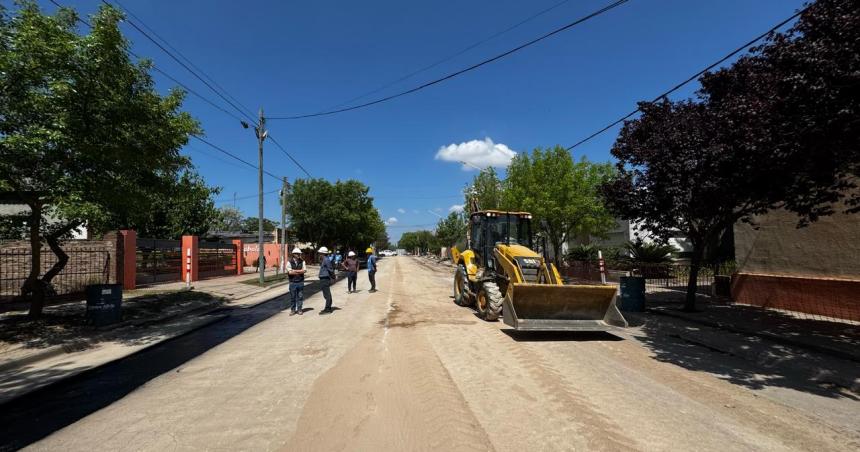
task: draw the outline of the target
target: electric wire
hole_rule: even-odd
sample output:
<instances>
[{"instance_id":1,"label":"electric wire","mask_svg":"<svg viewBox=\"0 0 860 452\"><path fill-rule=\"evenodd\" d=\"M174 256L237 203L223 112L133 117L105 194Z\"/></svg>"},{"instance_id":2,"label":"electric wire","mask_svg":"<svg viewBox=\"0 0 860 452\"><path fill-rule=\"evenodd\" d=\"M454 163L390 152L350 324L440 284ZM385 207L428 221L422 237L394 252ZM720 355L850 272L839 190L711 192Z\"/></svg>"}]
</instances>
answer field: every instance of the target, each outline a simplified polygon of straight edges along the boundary
<instances>
[{"instance_id":1,"label":"electric wire","mask_svg":"<svg viewBox=\"0 0 860 452\"><path fill-rule=\"evenodd\" d=\"M193 137L216 150L246 165L251 168L259 170L258 166L251 163L234 154L207 140L198 135L190 135ZM282 177L277 176L267 170L263 169L263 173L279 181L283 181Z\"/></svg>"},{"instance_id":2,"label":"electric wire","mask_svg":"<svg viewBox=\"0 0 860 452\"><path fill-rule=\"evenodd\" d=\"M132 20L126 18L125 22L126 22L159 48L172 59L185 69L201 82L205 85L224 101L238 111L242 115L248 118L253 122L256 120L253 117L244 111L208 82L179 58L175 55L163 45L151 36ZM115 6L105 0L101 0L102 3L108 6L116 8Z\"/></svg>"},{"instance_id":3,"label":"electric wire","mask_svg":"<svg viewBox=\"0 0 860 452\"><path fill-rule=\"evenodd\" d=\"M233 101L246 112L252 112L252 110L245 106L225 89L213 78L202 69L196 65L178 49L173 46L164 38L158 34L155 30L150 27L132 11L117 0L110 0L138 22L154 36L164 43L169 48L215 86L225 95Z\"/></svg>"},{"instance_id":4,"label":"electric wire","mask_svg":"<svg viewBox=\"0 0 860 452\"><path fill-rule=\"evenodd\" d=\"M562 0L520 21L515 24L495 33L464 48L457 52L419 69L398 78L378 88L355 97L329 108L332 109L341 107L375 94L401 82L434 68L455 58L481 45L513 30L565 4L570 2L570 0Z\"/></svg>"},{"instance_id":5,"label":"electric wire","mask_svg":"<svg viewBox=\"0 0 860 452\"><path fill-rule=\"evenodd\" d=\"M668 90L654 98L651 102L656 102L660 99L665 97L691 82L707 72L713 69L727 60L761 40L801 15L805 8L798 11L794 14L753 39L744 44L718 60L704 69L700 71ZM600 129L565 149L569 151L589 141L640 112L638 106L636 109L608 125Z\"/></svg>"},{"instance_id":6,"label":"electric wire","mask_svg":"<svg viewBox=\"0 0 860 452\"><path fill-rule=\"evenodd\" d=\"M456 77L498 60L571 28L609 11L626 3L631 0L618 0L570 23L520 45L512 49L457 71L410 89L388 96L368 102L353 106L315 113L295 115L271 116L266 119L272 120L292 120L331 115L359 109L389 101L424 89Z\"/></svg>"},{"instance_id":7,"label":"electric wire","mask_svg":"<svg viewBox=\"0 0 860 452\"><path fill-rule=\"evenodd\" d=\"M211 106L221 111L237 120L237 121L244 122L244 120L232 112L226 109L212 101L208 98L202 95L189 87L164 71L159 68L153 63L151 63L152 69L156 71L172 81L183 88L188 92L194 95L207 103ZM274 137L269 134L268 138L272 139L281 150L283 152L298 166L310 177L310 175L305 168L282 147L279 143L275 142ZM146 36L149 40L158 45L153 39L144 33L130 21L125 20L130 24L136 29ZM127 52L139 60L143 60L144 58L134 52L130 48ZM77 20L92 29L92 24L78 16ZM48 0L56 6L60 8L66 8L66 7L54 0ZM186 69L193 74L199 79L201 78L191 70L187 66L183 65ZM176 57L172 55L159 45L159 47L169 55L176 61ZM217 90L216 90L211 86L208 83L207 86L218 94ZM136 18L131 12L123 8L127 12L131 15ZM207 75L210 80L217 85L218 84ZM250 164L245 161L240 159L241 163ZM242 110L237 108L240 113L246 114ZM151 30L150 28L141 22L144 27ZM189 64L193 66L192 62L186 58ZM233 99L233 96L230 96L225 90L225 94ZM113 6L103 0L102 1L109 6ZM173 48L169 43L165 41L165 44ZM198 136L194 135L196 139L197 138L202 140L202 138ZM257 169L257 165L252 165L252 168ZM251 122L257 121L251 117ZM218 149L222 152L227 152L222 149ZM216 145L206 142L214 147ZM266 171L263 171L270 175L272 174ZM231 155L231 157L238 158L238 157ZM224 97L219 94L219 97ZM237 107L234 105L232 106L235 108Z\"/></svg>"},{"instance_id":8,"label":"electric wire","mask_svg":"<svg viewBox=\"0 0 860 452\"><path fill-rule=\"evenodd\" d=\"M216 199L212 202L219 203L231 202L235 200L241 200L257 198L260 194L254 194L252 195L245 195L237 197ZM281 190L279 187L279 189L273 190L267 192L263 192L263 195L279 194Z\"/></svg>"}]
</instances>

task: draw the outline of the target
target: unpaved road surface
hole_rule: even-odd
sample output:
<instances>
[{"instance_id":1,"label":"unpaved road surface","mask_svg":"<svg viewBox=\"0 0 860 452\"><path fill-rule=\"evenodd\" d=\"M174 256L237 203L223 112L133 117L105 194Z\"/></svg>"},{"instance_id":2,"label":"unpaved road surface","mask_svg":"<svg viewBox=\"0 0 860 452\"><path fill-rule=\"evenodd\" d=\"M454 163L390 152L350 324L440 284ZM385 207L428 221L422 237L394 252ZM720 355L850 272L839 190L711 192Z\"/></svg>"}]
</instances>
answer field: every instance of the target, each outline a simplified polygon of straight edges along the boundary
<instances>
[{"instance_id":1,"label":"unpaved road surface","mask_svg":"<svg viewBox=\"0 0 860 452\"><path fill-rule=\"evenodd\" d=\"M380 292L368 294L365 274L360 275L358 294L347 295L344 282L333 286L337 311L329 316L316 315L323 303L319 294L309 298L304 305L315 309L300 317L278 314L142 386L121 399L29 446L35 450L400 450L719 450L789 450L840 451L860 449L860 402L852 391L810 382L809 369L790 360L797 356L744 338L727 337L725 347L715 348L688 338L717 334L692 325L636 318L632 328L612 334L515 334L500 323L485 323L451 301L451 269L407 256L382 260L378 276ZM767 351L756 354L730 353L731 348Z\"/></svg>"}]
</instances>

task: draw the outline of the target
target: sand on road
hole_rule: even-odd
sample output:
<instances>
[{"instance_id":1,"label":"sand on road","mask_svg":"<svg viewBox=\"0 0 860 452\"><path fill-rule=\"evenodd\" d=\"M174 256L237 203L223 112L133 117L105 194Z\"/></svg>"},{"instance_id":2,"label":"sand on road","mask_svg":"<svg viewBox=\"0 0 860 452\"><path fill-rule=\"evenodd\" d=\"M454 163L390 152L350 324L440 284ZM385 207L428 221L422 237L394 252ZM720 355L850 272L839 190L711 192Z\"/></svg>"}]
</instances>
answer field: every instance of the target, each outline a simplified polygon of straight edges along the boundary
<instances>
[{"instance_id":1,"label":"sand on road","mask_svg":"<svg viewBox=\"0 0 860 452\"><path fill-rule=\"evenodd\" d=\"M471 310L455 306L451 299L452 269L407 256L382 260L378 277L380 292L346 295L343 283L334 286L335 304L342 308L330 316L274 316L108 406L31 446L41 450L162 450L166 449L297 450L847 450L860 448L860 403L854 395L819 394L793 389L785 382L755 389L738 383L704 367L698 371L659 358L654 350L655 334L634 328L614 334L517 335L498 322L482 322ZM755 364L699 347L688 355L732 369L755 369ZM316 294L305 305L319 309L323 301Z\"/></svg>"}]
</instances>

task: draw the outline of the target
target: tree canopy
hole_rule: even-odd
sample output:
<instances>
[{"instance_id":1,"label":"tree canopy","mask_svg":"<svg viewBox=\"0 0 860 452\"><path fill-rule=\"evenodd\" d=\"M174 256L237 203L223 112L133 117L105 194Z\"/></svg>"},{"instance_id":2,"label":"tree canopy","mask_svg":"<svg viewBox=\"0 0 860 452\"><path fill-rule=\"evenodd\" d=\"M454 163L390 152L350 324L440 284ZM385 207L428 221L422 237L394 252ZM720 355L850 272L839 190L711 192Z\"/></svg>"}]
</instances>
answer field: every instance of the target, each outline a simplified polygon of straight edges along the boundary
<instances>
[{"instance_id":1,"label":"tree canopy","mask_svg":"<svg viewBox=\"0 0 860 452\"><path fill-rule=\"evenodd\" d=\"M464 208L467 212L471 213L472 200L476 201L479 209L484 210L498 209L502 207L503 191L502 183L496 171L493 167L489 167L480 171L473 179L472 183L466 186L463 191L465 200Z\"/></svg>"},{"instance_id":2,"label":"tree canopy","mask_svg":"<svg viewBox=\"0 0 860 452\"><path fill-rule=\"evenodd\" d=\"M88 34L80 35L75 31L76 13L63 7L53 16L43 15L34 2L24 1L11 15L4 11L0 17L0 189L11 193L30 208L29 234L33 256L31 271L22 289L22 295L32 295L31 315L39 315L50 280L61 271L68 259L57 240L69 231L85 222L98 229L119 218L130 223L145 223L151 209L160 200L151 194L165 187L173 187L189 167L189 160L178 153L190 134L200 132L197 121L180 110L184 93L175 90L164 96L157 92L149 72L151 65L148 61L131 62L128 52L128 44L117 26L123 15L113 8L104 5L91 19L92 28ZM40 278L42 239L48 244L60 260ZM47 229L41 220L48 213L63 221Z\"/></svg>"},{"instance_id":3,"label":"tree canopy","mask_svg":"<svg viewBox=\"0 0 860 452\"><path fill-rule=\"evenodd\" d=\"M560 146L549 149L536 148L531 154L521 153L515 156L507 170L507 177L504 183L503 205L506 210L530 211L534 218L533 230L542 232L547 238L553 249L557 264L560 259L562 244L572 237L604 236L614 225L614 218L605 206L600 191L601 185L613 178L614 170L610 164L593 163L584 158L579 162L574 162L569 152Z\"/></svg>"},{"instance_id":4,"label":"tree canopy","mask_svg":"<svg viewBox=\"0 0 860 452\"><path fill-rule=\"evenodd\" d=\"M782 206L799 214L799 227L834 212L834 202L847 198L848 212L860 211L860 194L850 195L860 168L860 121L860 58L856 49L860 38L860 11L852 0L819 0L809 5L789 32L771 34L766 42L727 68L702 76L702 88L693 100L640 103L641 117L625 123L612 149L619 175L604 190L612 208L626 218L642 222L649 229L665 239L674 228L686 234L693 246L686 309L694 310L698 268L707 249L714 246L719 235L738 221L751 222L754 216Z\"/></svg>"},{"instance_id":5,"label":"tree canopy","mask_svg":"<svg viewBox=\"0 0 860 452\"><path fill-rule=\"evenodd\" d=\"M435 235L437 239L437 243L441 246L450 247L458 243L465 243L467 231L467 224L464 212L452 212L446 217L439 220L436 228Z\"/></svg>"},{"instance_id":6,"label":"tree canopy","mask_svg":"<svg viewBox=\"0 0 860 452\"><path fill-rule=\"evenodd\" d=\"M291 229L298 240L331 247L342 246L354 249L362 249L375 242L385 233L385 226L378 211L373 204L373 199L368 194L369 188L361 182L354 180L331 182L318 178L316 179L299 179L294 182L287 196L287 211L291 220Z\"/></svg>"}]
</instances>

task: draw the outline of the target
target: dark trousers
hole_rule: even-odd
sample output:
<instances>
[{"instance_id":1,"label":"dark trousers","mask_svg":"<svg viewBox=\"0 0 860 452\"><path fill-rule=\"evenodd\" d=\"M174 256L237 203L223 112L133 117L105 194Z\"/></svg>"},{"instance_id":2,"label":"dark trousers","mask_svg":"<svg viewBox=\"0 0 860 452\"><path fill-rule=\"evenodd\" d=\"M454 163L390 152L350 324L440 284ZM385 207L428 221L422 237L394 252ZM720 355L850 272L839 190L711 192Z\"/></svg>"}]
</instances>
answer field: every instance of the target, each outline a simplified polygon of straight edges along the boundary
<instances>
[{"instance_id":1,"label":"dark trousers","mask_svg":"<svg viewBox=\"0 0 860 452\"><path fill-rule=\"evenodd\" d=\"M353 271L349 271L347 274L348 284L348 291L355 291L357 286L357 272Z\"/></svg>"},{"instance_id":2,"label":"dark trousers","mask_svg":"<svg viewBox=\"0 0 860 452\"><path fill-rule=\"evenodd\" d=\"M290 307L292 312L298 312L302 311L303 301L303 292L304 282L296 282L298 283L291 282L289 285L289 290L291 298L290 301Z\"/></svg>"},{"instance_id":3,"label":"dark trousers","mask_svg":"<svg viewBox=\"0 0 860 452\"><path fill-rule=\"evenodd\" d=\"M375 270L373 271L368 271L368 275L371 286L371 290L376 290L376 285L375 276L376 272Z\"/></svg>"},{"instance_id":4,"label":"dark trousers","mask_svg":"<svg viewBox=\"0 0 860 452\"><path fill-rule=\"evenodd\" d=\"M320 282L321 290L326 301L325 305L325 309L327 310L331 309L332 303L332 297L330 287L332 283L331 278L320 278Z\"/></svg>"}]
</instances>

